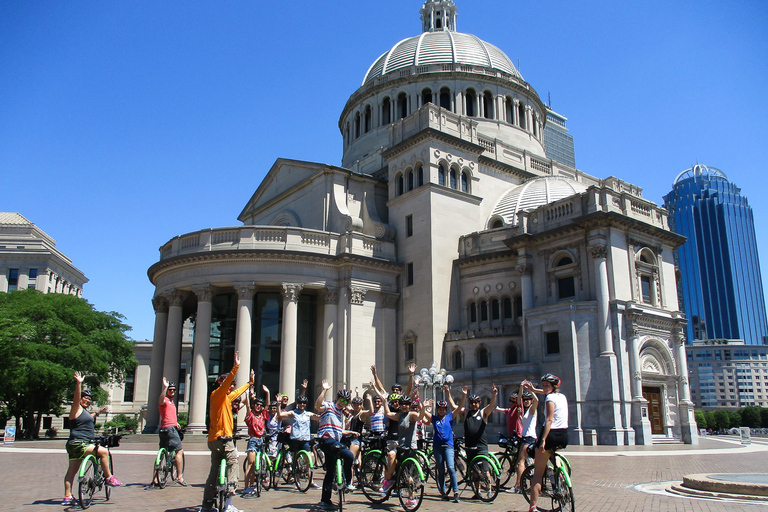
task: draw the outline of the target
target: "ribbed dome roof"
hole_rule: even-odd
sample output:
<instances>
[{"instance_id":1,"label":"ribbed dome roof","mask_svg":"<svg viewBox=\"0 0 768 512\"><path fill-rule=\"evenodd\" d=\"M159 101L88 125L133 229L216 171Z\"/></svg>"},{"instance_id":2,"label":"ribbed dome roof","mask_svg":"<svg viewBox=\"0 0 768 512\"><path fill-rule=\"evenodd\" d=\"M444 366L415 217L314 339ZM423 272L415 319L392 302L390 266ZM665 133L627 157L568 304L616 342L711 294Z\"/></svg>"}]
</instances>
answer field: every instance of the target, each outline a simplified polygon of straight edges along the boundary
<instances>
[{"instance_id":1,"label":"ribbed dome roof","mask_svg":"<svg viewBox=\"0 0 768 512\"><path fill-rule=\"evenodd\" d=\"M363 81L364 85L377 78L396 71L414 66L449 65L467 65L493 69L522 80L522 77L506 54L495 46L480 39L474 35L445 30L447 31L425 32L420 35L402 40L376 60L367 72Z\"/></svg>"},{"instance_id":2,"label":"ribbed dome roof","mask_svg":"<svg viewBox=\"0 0 768 512\"><path fill-rule=\"evenodd\" d=\"M498 217L503 218L505 225L517 225L517 212L522 210L529 211L539 207L586 191L588 187L582 183L560 177L543 177L534 179L510 189L506 194L501 197L492 211L491 218Z\"/></svg>"}]
</instances>

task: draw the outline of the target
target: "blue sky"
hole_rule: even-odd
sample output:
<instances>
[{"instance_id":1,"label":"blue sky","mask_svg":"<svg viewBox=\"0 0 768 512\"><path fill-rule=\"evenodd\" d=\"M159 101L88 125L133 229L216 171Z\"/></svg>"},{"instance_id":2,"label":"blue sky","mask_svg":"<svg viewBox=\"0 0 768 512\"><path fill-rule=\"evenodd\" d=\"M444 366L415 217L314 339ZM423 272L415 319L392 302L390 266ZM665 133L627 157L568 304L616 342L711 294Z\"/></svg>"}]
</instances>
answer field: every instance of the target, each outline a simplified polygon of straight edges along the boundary
<instances>
[{"instance_id":1,"label":"blue sky","mask_svg":"<svg viewBox=\"0 0 768 512\"><path fill-rule=\"evenodd\" d=\"M90 280L83 295L99 309L124 313L136 339L152 338L154 315L150 301L154 290L145 272L159 257L158 248L175 235L210 227L238 225L236 217L276 158L285 157L339 165L342 151L337 119L348 97L356 90L371 63L398 41L420 33L419 0L308 2L252 2L238 1L24 2L0 0L0 211L18 211L58 241L57 245ZM678 173L698 162L722 169L742 190L754 208L764 281L768 281L768 181L765 177L768 160L768 3L761 0L669 2L458 0L458 31L472 33L505 51L545 102L549 93L553 108L569 118L568 126L575 139L577 168L599 177L616 176L643 187L645 197L659 203Z\"/></svg>"}]
</instances>

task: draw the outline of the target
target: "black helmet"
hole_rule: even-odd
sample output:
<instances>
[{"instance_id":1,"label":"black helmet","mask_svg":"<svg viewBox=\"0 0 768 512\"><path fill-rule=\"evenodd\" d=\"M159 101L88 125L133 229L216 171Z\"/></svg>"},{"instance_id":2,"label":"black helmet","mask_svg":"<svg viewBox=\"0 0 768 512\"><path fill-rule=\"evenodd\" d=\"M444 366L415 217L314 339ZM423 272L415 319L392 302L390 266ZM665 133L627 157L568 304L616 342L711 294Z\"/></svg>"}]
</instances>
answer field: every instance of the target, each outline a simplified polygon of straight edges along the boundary
<instances>
[{"instance_id":1,"label":"black helmet","mask_svg":"<svg viewBox=\"0 0 768 512\"><path fill-rule=\"evenodd\" d=\"M396 383L391 386L391 390L394 392L397 389L402 390L402 385L398 384L400 383Z\"/></svg>"},{"instance_id":2,"label":"black helmet","mask_svg":"<svg viewBox=\"0 0 768 512\"><path fill-rule=\"evenodd\" d=\"M308 397L303 395L301 395L297 397L296 402L298 404L307 404L308 402Z\"/></svg>"},{"instance_id":3,"label":"black helmet","mask_svg":"<svg viewBox=\"0 0 768 512\"><path fill-rule=\"evenodd\" d=\"M533 397L533 393L527 390L523 392L523 399L532 399Z\"/></svg>"},{"instance_id":4,"label":"black helmet","mask_svg":"<svg viewBox=\"0 0 768 512\"><path fill-rule=\"evenodd\" d=\"M519 392L515 391L513 393L512 391L510 398L517 398L519 396Z\"/></svg>"},{"instance_id":5,"label":"black helmet","mask_svg":"<svg viewBox=\"0 0 768 512\"><path fill-rule=\"evenodd\" d=\"M474 394L468 397L470 398L468 399L470 403L477 403L481 402L481 398L478 395Z\"/></svg>"},{"instance_id":6,"label":"black helmet","mask_svg":"<svg viewBox=\"0 0 768 512\"><path fill-rule=\"evenodd\" d=\"M448 405L447 401L443 400L439 401L438 401L436 405L437 408L447 408L448 406Z\"/></svg>"},{"instance_id":7,"label":"black helmet","mask_svg":"<svg viewBox=\"0 0 768 512\"><path fill-rule=\"evenodd\" d=\"M175 383L174 382L170 382L167 389L176 389L177 387Z\"/></svg>"},{"instance_id":8,"label":"black helmet","mask_svg":"<svg viewBox=\"0 0 768 512\"><path fill-rule=\"evenodd\" d=\"M337 393L337 399L342 399L347 401L348 403L351 398L351 393L349 390L345 389L340 389Z\"/></svg>"},{"instance_id":9,"label":"black helmet","mask_svg":"<svg viewBox=\"0 0 768 512\"><path fill-rule=\"evenodd\" d=\"M278 407L278 402L274 400L273 400L271 401L270 401L269 405L270 409L272 407Z\"/></svg>"},{"instance_id":10,"label":"black helmet","mask_svg":"<svg viewBox=\"0 0 768 512\"><path fill-rule=\"evenodd\" d=\"M254 404L259 404L263 406L265 403L265 399L260 397L258 397L254 399Z\"/></svg>"},{"instance_id":11,"label":"black helmet","mask_svg":"<svg viewBox=\"0 0 768 512\"><path fill-rule=\"evenodd\" d=\"M357 396L353 398L352 397L351 403L354 404L361 404L363 403L363 399L361 397Z\"/></svg>"},{"instance_id":12,"label":"black helmet","mask_svg":"<svg viewBox=\"0 0 768 512\"><path fill-rule=\"evenodd\" d=\"M547 373L541 377L541 382L548 382L554 386L558 388L561 382L560 378L551 373Z\"/></svg>"},{"instance_id":13,"label":"black helmet","mask_svg":"<svg viewBox=\"0 0 768 512\"><path fill-rule=\"evenodd\" d=\"M410 397L405 395L399 399L400 406L401 405L410 405L412 401Z\"/></svg>"},{"instance_id":14,"label":"black helmet","mask_svg":"<svg viewBox=\"0 0 768 512\"><path fill-rule=\"evenodd\" d=\"M85 390L81 391L81 398L83 397L87 397L92 398L92 392L89 390Z\"/></svg>"}]
</instances>

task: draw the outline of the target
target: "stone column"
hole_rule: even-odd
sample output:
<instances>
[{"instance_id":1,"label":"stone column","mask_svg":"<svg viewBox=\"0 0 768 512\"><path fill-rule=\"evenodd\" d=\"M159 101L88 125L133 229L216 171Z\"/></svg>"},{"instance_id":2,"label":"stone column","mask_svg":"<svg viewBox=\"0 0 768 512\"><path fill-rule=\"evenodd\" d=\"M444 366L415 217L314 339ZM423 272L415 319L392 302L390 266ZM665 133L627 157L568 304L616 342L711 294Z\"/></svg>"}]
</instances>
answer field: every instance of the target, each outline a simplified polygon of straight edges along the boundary
<instances>
[{"instance_id":1,"label":"stone column","mask_svg":"<svg viewBox=\"0 0 768 512\"><path fill-rule=\"evenodd\" d=\"M512 110L513 116L512 114L513 119L512 120L514 125L518 126L520 125L519 120L519 100L515 99L512 103Z\"/></svg>"},{"instance_id":2,"label":"stone column","mask_svg":"<svg viewBox=\"0 0 768 512\"><path fill-rule=\"evenodd\" d=\"M384 294L382 304L383 312L382 326L384 331L382 337L381 342L377 348L376 360L377 370L383 382L395 382L397 371L397 353L391 348L397 346L397 334L398 330L397 321L397 307L399 300L399 294Z\"/></svg>"},{"instance_id":3,"label":"stone column","mask_svg":"<svg viewBox=\"0 0 768 512\"><path fill-rule=\"evenodd\" d=\"M189 415L188 432L195 433L201 433L205 428L205 418L208 394L208 380L210 337L210 332L212 312L212 300L214 291L212 286L207 285L193 288L193 291L197 297L197 307L189 397Z\"/></svg>"},{"instance_id":4,"label":"stone column","mask_svg":"<svg viewBox=\"0 0 768 512\"><path fill-rule=\"evenodd\" d=\"M236 377L236 383L238 387L250 380L251 359L253 298L256 291L256 285L252 282L233 283L238 296L235 349L239 354L241 362ZM245 411L241 408L241 414L242 418L237 418L244 421ZM239 421L238 424L243 425L243 421Z\"/></svg>"},{"instance_id":5,"label":"stone column","mask_svg":"<svg viewBox=\"0 0 768 512\"><path fill-rule=\"evenodd\" d=\"M155 320L153 341L150 368L147 413L143 433L156 433L159 422L159 411L157 405L162 383L163 362L165 350L167 324L168 320L168 303L165 297L158 295L151 300L155 311Z\"/></svg>"},{"instance_id":6,"label":"stone column","mask_svg":"<svg viewBox=\"0 0 768 512\"><path fill-rule=\"evenodd\" d=\"M297 338L298 304L299 295L304 285L285 283L282 285L283 303L282 336L281 343L281 364L279 382L279 391L289 395L289 401L293 401L296 388Z\"/></svg>"},{"instance_id":7,"label":"stone column","mask_svg":"<svg viewBox=\"0 0 768 512\"><path fill-rule=\"evenodd\" d=\"M635 432L635 443L638 445L652 445L652 427L649 419L648 408L648 403L642 394L642 372L639 354L640 350L639 341L639 334L637 326L637 315L629 313L624 315L626 330L626 335L629 342L629 360L631 376L632 410L631 424Z\"/></svg>"},{"instance_id":8,"label":"stone column","mask_svg":"<svg viewBox=\"0 0 768 512\"><path fill-rule=\"evenodd\" d=\"M335 362L334 353L337 334L336 323L337 319L338 289L334 288L326 288L321 291L321 297L324 305L323 312L323 328L321 356L322 356L322 372L321 379L328 379L331 384L335 382L334 368Z\"/></svg>"},{"instance_id":9,"label":"stone column","mask_svg":"<svg viewBox=\"0 0 768 512\"><path fill-rule=\"evenodd\" d=\"M681 427L681 437L684 443L697 445L699 442L698 429L695 420L694 405L691 399L690 388L688 378L688 372L684 333L685 321L678 321L672 333L672 339L675 349L675 354L677 361L679 394L678 401L679 415Z\"/></svg>"},{"instance_id":10,"label":"stone column","mask_svg":"<svg viewBox=\"0 0 768 512\"><path fill-rule=\"evenodd\" d=\"M598 336L600 341L601 355L614 355L612 332L610 321L610 294L607 267L607 246L601 243L591 247L591 253L594 263L594 269L597 280L597 312Z\"/></svg>"},{"instance_id":11,"label":"stone column","mask_svg":"<svg viewBox=\"0 0 768 512\"><path fill-rule=\"evenodd\" d=\"M521 277L521 294L523 309L523 314L525 315L526 310L532 308L534 304L532 279L533 265L525 262L518 265L516 269Z\"/></svg>"},{"instance_id":12,"label":"stone column","mask_svg":"<svg viewBox=\"0 0 768 512\"><path fill-rule=\"evenodd\" d=\"M532 134L533 132L533 121L532 108L528 105L525 110L526 120L526 131L527 131Z\"/></svg>"},{"instance_id":13,"label":"stone column","mask_svg":"<svg viewBox=\"0 0 768 512\"><path fill-rule=\"evenodd\" d=\"M350 313L349 294L349 289L348 284L344 284L339 289L339 297L337 312L335 349L335 363L334 365L336 380L333 384L333 389L340 389L347 384L346 364L347 358L347 346L349 342L349 330L348 321ZM348 278L343 281L348 283Z\"/></svg>"},{"instance_id":14,"label":"stone column","mask_svg":"<svg viewBox=\"0 0 768 512\"><path fill-rule=\"evenodd\" d=\"M183 303L187 294L179 290L175 290L170 294L169 301L170 307L169 309L163 370L163 374L169 381L176 382L179 376L182 335L182 329L184 320L183 315Z\"/></svg>"}]
</instances>

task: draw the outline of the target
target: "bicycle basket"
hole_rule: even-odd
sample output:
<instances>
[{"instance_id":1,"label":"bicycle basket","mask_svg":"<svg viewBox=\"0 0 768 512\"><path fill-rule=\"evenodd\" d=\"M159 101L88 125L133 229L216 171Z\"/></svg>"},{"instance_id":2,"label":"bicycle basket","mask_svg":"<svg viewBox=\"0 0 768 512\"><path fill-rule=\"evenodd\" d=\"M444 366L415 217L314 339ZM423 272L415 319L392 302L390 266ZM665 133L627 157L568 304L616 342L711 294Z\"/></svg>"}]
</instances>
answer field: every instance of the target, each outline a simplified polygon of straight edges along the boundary
<instances>
[{"instance_id":1,"label":"bicycle basket","mask_svg":"<svg viewBox=\"0 0 768 512\"><path fill-rule=\"evenodd\" d=\"M105 441L104 445L110 448L117 447L118 447L120 442L121 436L115 435L109 435L105 437Z\"/></svg>"}]
</instances>

